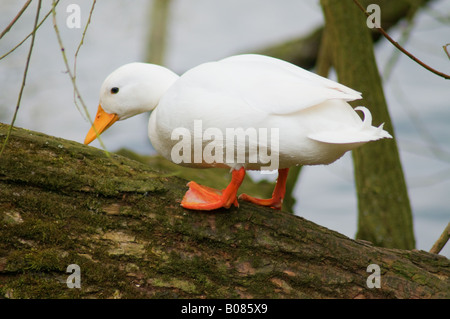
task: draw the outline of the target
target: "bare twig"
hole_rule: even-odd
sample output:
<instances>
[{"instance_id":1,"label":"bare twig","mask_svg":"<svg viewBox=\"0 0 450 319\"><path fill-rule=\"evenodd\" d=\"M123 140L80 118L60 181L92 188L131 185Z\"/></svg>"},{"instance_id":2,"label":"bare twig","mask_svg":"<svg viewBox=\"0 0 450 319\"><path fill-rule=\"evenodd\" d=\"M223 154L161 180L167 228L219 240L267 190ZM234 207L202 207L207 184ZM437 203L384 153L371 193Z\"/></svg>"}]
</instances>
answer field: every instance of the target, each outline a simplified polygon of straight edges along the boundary
<instances>
[{"instance_id":1,"label":"bare twig","mask_svg":"<svg viewBox=\"0 0 450 319\"><path fill-rule=\"evenodd\" d=\"M81 40L78 46L74 56L74 69L73 69L74 79L76 82L76 74L77 62L78 54L82 45L83 45L85 36L87 31L87 29L91 21L92 14L97 0L93 0L92 6L89 15L88 20L86 23L82 36ZM80 113L84 117L83 113L81 111L79 106L77 102L77 97L79 97L74 90L73 99L74 99L74 103ZM86 114L88 112L86 108L85 109Z\"/></svg>"},{"instance_id":2,"label":"bare twig","mask_svg":"<svg viewBox=\"0 0 450 319\"><path fill-rule=\"evenodd\" d=\"M450 75L448 75L437 70L429 66L417 58L412 54L401 46L395 40L391 38L381 26L380 26L375 25L376 29L390 42L398 49L414 61L426 69L435 74L446 79L450 79ZM359 2L358 0L353 0L354 2L367 17L371 16L370 15Z\"/></svg>"},{"instance_id":3,"label":"bare twig","mask_svg":"<svg viewBox=\"0 0 450 319\"><path fill-rule=\"evenodd\" d=\"M450 54L447 48L449 45L450 47L450 43L449 43L445 45L444 44L443 48L445 52L449 58L450 60Z\"/></svg>"},{"instance_id":4,"label":"bare twig","mask_svg":"<svg viewBox=\"0 0 450 319\"><path fill-rule=\"evenodd\" d=\"M20 42L14 47L9 51L0 57L0 60L4 58L13 52L25 42L28 38L32 36L33 33L37 31L39 28L52 12L52 10L50 10L44 17L41 22L37 25L36 29L35 29L30 33ZM58 4L60 0L56 0L56 4Z\"/></svg>"},{"instance_id":5,"label":"bare twig","mask_svg":"<svg viewBox=\"0 0 450 319\"><path fill-rule=\"evenodd\" d=\"M440 237L435 243L432 248L431 247L430 253L438 254L446 244L450 237L450 224L449 222L447 226L444 230Z\"/></svg>"},{"instance_id":6,"label":"bare twig","mask_svg":"<svg viewBox=\"0 0 450 319\"><path fill-rule=\"evenodd\" d=\"M87 118L91 125L93 125L93 121L84 102L76 84L76 80L70 68L65 50L56 20L56 12L55 8L56 6L56 2L57 1L53 0L52 17L53 15L53 25L57 38L63 58L66 67L66 71L69 75L73 86L74 92L82 105L86 113ZM98 132L94 125L94 130L101 145L104 150L106 155L111 158L109 153L106 148Z\"/></svg>"},{"instance_id":7,"label":"bare twig","mask_svg":"<svg viewBox=\"0 0 450 319\"><path fill-rule=\"evenodd\" d=\"M70 79L71 79L74 91L81 103L87 112L87 108L83 100L76 84L75 77L72 72L70 68L65 50L56 20L56 4L55 0L53 0L53 7L52 11L53 19L53 25L57 38L63 58L66 67L66 71L69 75ZM89 122L92 124L93 122L89 115L89 113L87 113Z\"/></svg>"},{"instance_id":8,"label":"bare twig","mask_svg":"<svg viewBox=\"0 0 450 319\"><path fill-rule=\"evenodd\" d=\"M10 23L4 30L0 35L0 39L6 34L20 17L27 8L31 2L31 0L28 0L24 5L22 8Z\"/></svg>"},{"instance_id":9,"label":"bare twig","mask_svg":"<svg viewBox=\"0 0 450 319\"><path fill-rule=\"evenodd\" d=\"M32 38L26 62L21 86L13 118L9 127L7 135L0 151L0 157L3 153L4 149L5 149L9 139L14 123L15 122L20 105L26 81L29 66L35 39L36 29L38 23L42 0L39 0L38 2L36 15L33 30Z\"/></svg>"}]
</instances>

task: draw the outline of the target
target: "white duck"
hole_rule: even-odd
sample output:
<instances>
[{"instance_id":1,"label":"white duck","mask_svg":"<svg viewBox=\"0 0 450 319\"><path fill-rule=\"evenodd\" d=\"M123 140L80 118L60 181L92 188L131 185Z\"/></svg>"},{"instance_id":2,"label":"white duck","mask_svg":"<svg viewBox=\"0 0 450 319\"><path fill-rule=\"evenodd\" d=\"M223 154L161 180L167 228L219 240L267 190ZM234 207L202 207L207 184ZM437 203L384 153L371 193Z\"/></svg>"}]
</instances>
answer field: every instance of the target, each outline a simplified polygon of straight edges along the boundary
<instances>
[{"instance_id":1,"label":"white duck","mask_svg":"<svg viewBox=\"0 0 450 319\"><path fill-rule=\"evenodd\" d=\"M287 175L290 166L328 164L340 158L344 153L367 142L392 136L381 127L371 126L371 113L364 107L353 108L346 102L361 99L361 94L347 87L281 60L261 55L248 54L234 56L215 62L205 63L193 68L180 76L161 66L143 63L133 63L122 66L108 76L101 87L100 102L95 120L84 142L88 144L115 122L151 110L148 132L153 146L163 156L181 165L201 168L214 167L226 167L232 170L232 180L225 190L217 190L191 182L181 204L184 208L196 210L213 210L222 207L238 206L237 192L244 178L246 170L278 169L279 176L271 199L259 199L243 194L238 198L280 210L284 196ZM355 110L363 111L364 121L359 117ZM227 135L227 128L237 136ZM238 152L243 149L245 156Z\"/></svg>"}]
</instances>

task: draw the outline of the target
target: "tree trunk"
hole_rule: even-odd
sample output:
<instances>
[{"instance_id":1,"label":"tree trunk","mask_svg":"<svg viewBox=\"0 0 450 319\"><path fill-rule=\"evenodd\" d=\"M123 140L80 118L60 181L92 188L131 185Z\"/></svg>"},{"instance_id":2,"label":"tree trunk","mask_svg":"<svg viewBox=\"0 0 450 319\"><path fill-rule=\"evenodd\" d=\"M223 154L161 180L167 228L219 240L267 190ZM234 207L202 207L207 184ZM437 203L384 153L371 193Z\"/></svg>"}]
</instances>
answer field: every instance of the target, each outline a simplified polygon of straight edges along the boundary
<instances>
[{"instance_id":1,"label":"tree trunk","mask_svg":"<svg viewBox=\"0 0 450 319\"><path fill-rule=\"evenodd\" d=\"M302 38L296 39L257 51L259 53L275 57L292 63L304 68L309 69L315 68L315 72L322 76L327 77L331 62L332 49L326 40L327 35L324 31L324 27L320 26L308 35ZM384 0L361 0L361 4L366 7L370 4L378 4L381 8L382 12L381 17L381 24L386 31L395 26L403 19L411 21L420 8L428 4L434 0L400 0L396 1ZM286 187L286 196L283 205L283 209L292 212L296 201L292 194L300 174L301 166L291 168ZM380 40L381 34L375 29L370 31L373 42ZM411 249L414 245L414 238L412 244Z\"/></svg>"},{"instance_id":2,"label":"tree trunk","mask_svg":"<svg viewBox=\"0 0 450 319\"><path fill-rule=\"evenodd\" d=\"M410 249L414 248L415 244L411 209L395 138L371 143L352 151L358 200L358 227L357 238L370 241L379 246L395 248ZM365 105L372 111L374 125L378 125L383 121L385 129L395 137L375 59L373 47L369 29L366 24L366 18L352 0L322 0L326 23L333 49L333 64L338 74L339 82L363 93L364 101L356 101L352 105Z\"/></svg>"},{"instance_id":3,"label":"tree trunk","mask_svg":"<svg viewBox=\"0 0 450 319\"><path fill-rule=\"evenodd\" d=\"M153 5L152 3L149 23L149 27L150 29L145 61L151 63L160 65L164 65L165 59L166 40L167 36L168 20L169 15L170 11L170 6L171 0L153 0Z\"/></svg>"},{"instance_id":4,"label":"tree trunk","mask_svg":"<svg viewBox=\"0 0 450 319\"><path fill-rule=\"evenodd\" d=\"M240 207L212 212L186 211L178 205L186 189L186 181L125 157L113 154L108 157L103 151L77 143L14 127L8 144L0 160L0 298L182 298L450 298L450 261L445 257L424 252L375 247L365 241L353 240L294 215L240 202ZM73 271L66 272L68 265L78 264L81 288L68 288L66 281ZM379 265L381 274L380 288L368 288L367 284L377 283L366 270L370 264ZM0 142L3 143L8 126L0 124Z\"/></svg>"}]
</instances>

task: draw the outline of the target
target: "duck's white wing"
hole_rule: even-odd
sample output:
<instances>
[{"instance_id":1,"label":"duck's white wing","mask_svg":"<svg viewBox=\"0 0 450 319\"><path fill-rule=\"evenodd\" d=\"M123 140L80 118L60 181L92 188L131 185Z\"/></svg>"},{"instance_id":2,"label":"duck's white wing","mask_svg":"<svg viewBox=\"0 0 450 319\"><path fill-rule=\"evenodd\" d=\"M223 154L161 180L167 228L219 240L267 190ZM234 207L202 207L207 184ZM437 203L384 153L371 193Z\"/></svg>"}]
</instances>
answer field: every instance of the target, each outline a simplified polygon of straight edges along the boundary
<instances>
[{"instance_id":1,"label":"duck's white wing","mask_svg":"<svg viewBox=\"0 0 450 319\"><path fill-rule=\"evenodd\" d=\"M270 114L289 114L331 99L338 99L346 101L361 99L361 93L328 79L322 77L284 61L266 56L250 54L229 57L214 63L210 63L197 67L204 71L214 73L214 85L220 85L223 89L240 97L253 107L264 111Z\"/></svg>"}]
</instances>

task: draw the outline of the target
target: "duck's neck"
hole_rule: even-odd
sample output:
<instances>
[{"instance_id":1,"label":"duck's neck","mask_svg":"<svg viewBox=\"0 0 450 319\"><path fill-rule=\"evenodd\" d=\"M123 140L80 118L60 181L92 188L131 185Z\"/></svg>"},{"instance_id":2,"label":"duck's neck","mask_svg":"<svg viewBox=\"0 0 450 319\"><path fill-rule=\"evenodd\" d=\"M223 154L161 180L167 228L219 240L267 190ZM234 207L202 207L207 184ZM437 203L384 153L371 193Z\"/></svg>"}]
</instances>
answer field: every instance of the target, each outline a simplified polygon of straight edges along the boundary
<instances>
[{"instance_id":1,"label":"duck's neck","mask_svg":"<svg viewBox=\"0 0 450 319\"><path fill-rule=\"evenodd\" d=\"M147 105L149 111L153 110L158 104L160 100L164 95L167 91L179 77L176 73L162 66L155 65L153 66L158 68L157 72L152 72L150 77L147 83L149 91L145 92L149 96L151 96L151 100Z\"/></svg>"}]
</instances>

